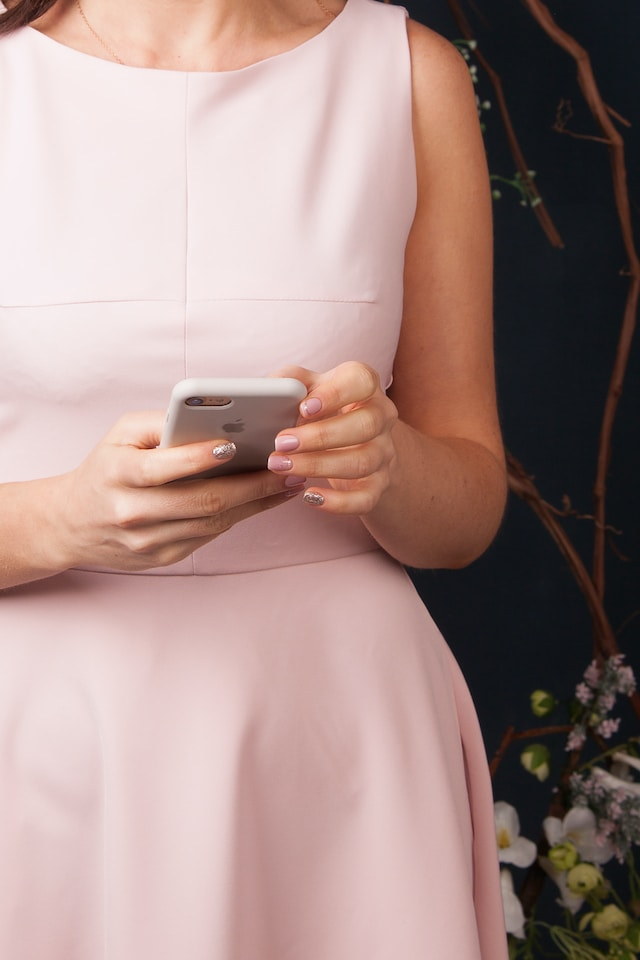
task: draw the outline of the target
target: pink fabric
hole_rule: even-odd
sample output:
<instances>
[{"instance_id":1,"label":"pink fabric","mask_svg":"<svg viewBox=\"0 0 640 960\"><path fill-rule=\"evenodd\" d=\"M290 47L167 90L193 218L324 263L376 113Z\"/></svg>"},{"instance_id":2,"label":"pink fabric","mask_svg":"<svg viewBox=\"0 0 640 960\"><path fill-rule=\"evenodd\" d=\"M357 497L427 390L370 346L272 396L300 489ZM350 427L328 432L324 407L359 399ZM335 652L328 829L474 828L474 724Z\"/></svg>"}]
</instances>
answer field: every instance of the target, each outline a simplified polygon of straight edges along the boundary
<instances>
[{"instance_id":1,"label":"pink fabric","mask_svg":"<svg viewBox=\"0 0 640 960\"><path fill-rule=\"evenodd\" d=\"M465 960L504 960L505 952L490 792L482 743L464 682L443 640L402 569L381 552L358 520L331 519L293 502L245 523L182 563L145 576L81 570L6 592L0 606L0 957L22 960L417 960L436 955ZM163 407L174 382L184 376L266 374L288 362L324 369L352 357L372 364L389 382L401 316L403 252L415 205L409 60L403 11L366 0L349 0L343 13L318 36L290 52L231 73L190 74L129 68L80 54L27 27L0 42L0 481L50 475L74 467L121 412Z\"/></svg>"}]
</instances>

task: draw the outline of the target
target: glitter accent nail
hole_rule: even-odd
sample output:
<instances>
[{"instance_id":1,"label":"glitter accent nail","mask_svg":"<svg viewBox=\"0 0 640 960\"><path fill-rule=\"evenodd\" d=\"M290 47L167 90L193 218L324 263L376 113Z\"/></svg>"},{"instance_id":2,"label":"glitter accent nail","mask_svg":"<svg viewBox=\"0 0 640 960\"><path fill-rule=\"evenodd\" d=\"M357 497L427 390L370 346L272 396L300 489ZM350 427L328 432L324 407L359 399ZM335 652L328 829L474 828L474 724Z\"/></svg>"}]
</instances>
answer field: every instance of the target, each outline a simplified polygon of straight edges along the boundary
<instances>
[{"instance_id":1,"label":"glitter accent nail","mask_svg":"<svg viewBox=\"0 0 640 960\"><path fill-rule=\"evenodd\" d=\"M319 493L311 491L307 491L303 497L303 501L313 505L320 506L324 504L325 500L323 495Z\"/></svg>"},{"instance_id":2,"label":"glitter accent nail","mask_svg":"<svg viewBox=\"0 0 640 960\"><path fill-rule=\"evenodd\" d=\"M216 459L221 460L227 459L231 457L235 454L237 449L235 443L232 441L228 441L218 445L213 448L213 455Z\"/></svg>"}]
</instances>

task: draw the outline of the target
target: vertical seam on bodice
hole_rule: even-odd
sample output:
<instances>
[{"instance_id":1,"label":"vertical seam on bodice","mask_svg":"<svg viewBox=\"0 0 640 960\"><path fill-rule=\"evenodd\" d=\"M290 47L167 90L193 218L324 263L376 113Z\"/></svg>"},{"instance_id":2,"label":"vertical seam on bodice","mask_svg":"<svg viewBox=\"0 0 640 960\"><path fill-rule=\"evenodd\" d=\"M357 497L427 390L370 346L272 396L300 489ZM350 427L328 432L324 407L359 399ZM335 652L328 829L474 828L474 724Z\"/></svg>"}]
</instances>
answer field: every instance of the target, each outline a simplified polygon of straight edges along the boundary
<instances>
[{"instance_id":1,"label":"vertical seam on bodice","mask_svg":"<svg viewBox=\"0 0 640 960\"><path fill-rule=\"evenodd\" d=\"M184 121L184 168L183 172L184 184L184 241L185 245L184 256L184 284L183 291L184 297L183 312L183 377L188 377L188 324L189 302L189 233L190 229L189 214L189 150L188 125L190 78L187 73L185 81ZM191 573L195 576L196 568L194 552L190 556Z\"/></svg>"},{"instance_id":2,"label":"vertical seam on bodice","mask_svg":"<svg viewBox=\"0 0 640 960\"><path fill-rule=\"evenodd\" d=\"M187 350L188 338L187 334L189 290L188 286L189 282L189 187L188 179L189 159L188 128L188 111L190 79L187 74L185 81L185 97L184 101L183 130L184 153L183 161L184 197L184 247L183 310L183 376L187 378Z\"/></svg>"}]
</instances>

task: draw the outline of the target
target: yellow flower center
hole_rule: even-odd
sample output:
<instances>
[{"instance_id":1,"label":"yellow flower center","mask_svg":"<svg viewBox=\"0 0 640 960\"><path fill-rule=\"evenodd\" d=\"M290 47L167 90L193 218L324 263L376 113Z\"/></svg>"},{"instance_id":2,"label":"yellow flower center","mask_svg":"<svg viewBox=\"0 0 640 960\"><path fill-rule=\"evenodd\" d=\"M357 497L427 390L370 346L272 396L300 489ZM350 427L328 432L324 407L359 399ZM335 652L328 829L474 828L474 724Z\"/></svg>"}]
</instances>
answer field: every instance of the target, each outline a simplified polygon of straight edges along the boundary
<instances>
[{"instance_id":1,"label":"yellow flower center","mask_svg":"<svg viewBox=\"0 0 640 960\"><path fill-rule=\"evenodd\" d=\"M511 839L509 834L506 828L503 828L497 832L497 840L499 848L502 849L508 848L511 844Z\"/></svg>"}]
</instances>

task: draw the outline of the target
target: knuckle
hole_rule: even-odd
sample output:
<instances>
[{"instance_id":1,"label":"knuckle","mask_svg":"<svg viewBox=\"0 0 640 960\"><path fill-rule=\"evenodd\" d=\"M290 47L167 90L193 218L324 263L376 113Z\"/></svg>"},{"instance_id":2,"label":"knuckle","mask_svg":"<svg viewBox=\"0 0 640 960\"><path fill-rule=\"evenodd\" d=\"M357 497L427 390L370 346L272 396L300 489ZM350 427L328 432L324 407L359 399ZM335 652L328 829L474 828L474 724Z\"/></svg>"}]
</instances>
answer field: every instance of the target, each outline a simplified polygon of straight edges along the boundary
<instances>
[{"instance_id":1,"label":"knuckle","mask_svg":"<svg viewBox=\"0 0 640 960\"><path fill-rule=\"evenodd\" d=\"M221 516L228 508L228 502L222 491L212 485L204 490L196 497L194 507L196 515L214 518L219 521Z\"/></svg>"},{"instance_id":2,"label":"knuckle","mask_svg":"<svg viewBox=\"0 0 640 960\"><path fill-rule=\"evenodd\" d=\"M142 517L140 510L131 498L122 496L115 499L112 506L112 523L118 529L127 531L134 529L140 524Z\"/></svg>"},{"instance_id":3,"label":"knuckle","mask_svg":"<svg viewBox=\"0 0 640 960\"><path fill-rule=\"evenodd\" d=\"M130 554L142 559L146 559L151 563L153 560L153 545L149 536L145 531L130 531L126 541L126 546Z\"/></svg>"},{"instance_id":4,"label":"knuckle","mask_svg":"<svg viewBox=\"0 0 640 960\"><path fill-rule=\"evenodd\" d=\"M383 425L383 419L378 410L370 407L363 407L358 412L361 437L361 441L371 440L381 432Z\"/></svg>"},{"instance_id":5,"label":"knuckle","mask_svg":"<svg viewBox=\"0 0 640 960\"><path fill-rule=\"evenodd\" d=\"M370 396L378 389L379 383L379 378L377 372L367 364L357 361L350 361L346 364L349 374L357 385L359 392L364 396Z\"/></svg>"},{"instance_id":6,"label":"knuckle","mask_svg":"<svg viewBox=\"0 0 640 960\"><path fill-rule=\"evenodd\" d=\"M383 398L383 414L385 418L388 429L392 428L399 418L398 410L392 400L385 395Z\"/></svg>"},{"instance_id":7,"label":"knuckle","mask_svg":"<svg viewBox=\"0 0 640 960\"><path fill-rule=\"evenodd\" d=\"M318 421L314 426L314 431L315 435L314 440L314 446L320 449L327 449L331 446L330 429L326 421Z\"/></svg>"},{"instance_id":8,"label":"knuckle","mask_svg":"<svg viewBox=\"0 0 640 960\"><path fill-rule=\"evenodd\" d=\"M209 522L207 525L207 535L208 539L213 539L231 529L234 525L234 521L228 512L221 512L209 518Z\"/></svg>"},{"instance_id":9,"label":"knuckle","mask_svg":"<svg viewBox=\"0 0 640 960\"><path fill-rule=\"evenodd\" d=\"M367 444L359 448L355 451L354 472L354 477L359 478L364 478L369 476L380 466L380 458L377 450L371 445Z\"/></svg>"},{"instance_id":10,"label":"knuckle","mask_svg":"<svg viewBox=\"0 0 640 960\"><path fill-rule=\"evenodd\" d=\"M138 460L136 474L137 485L144 487L152 486L154 483L153 466L151 458L146 456L141 456Z\"/></svg>"}]
</instances>

